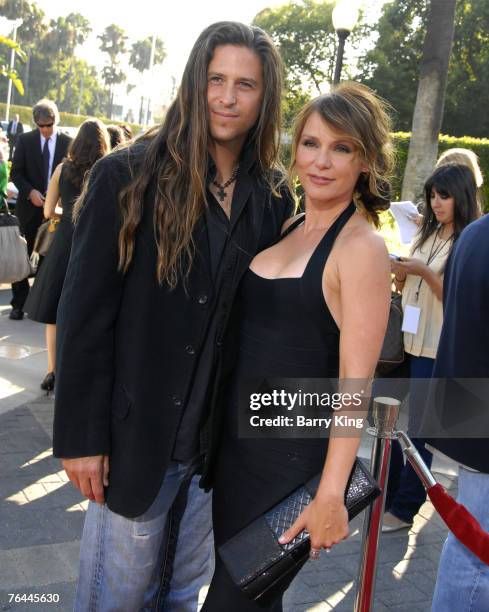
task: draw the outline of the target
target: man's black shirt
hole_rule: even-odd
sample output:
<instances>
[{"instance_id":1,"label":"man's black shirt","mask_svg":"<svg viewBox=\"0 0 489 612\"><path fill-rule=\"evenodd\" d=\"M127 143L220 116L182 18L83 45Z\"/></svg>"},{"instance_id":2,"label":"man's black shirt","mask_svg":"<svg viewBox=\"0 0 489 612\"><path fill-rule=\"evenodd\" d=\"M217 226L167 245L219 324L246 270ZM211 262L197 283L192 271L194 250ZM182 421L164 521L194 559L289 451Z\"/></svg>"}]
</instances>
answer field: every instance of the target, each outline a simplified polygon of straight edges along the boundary
<instances>
[{"instance_id":1,"label":"man's black shirt","mask_svg":"<svg viewBox=\"0 0 489 612\"><path fill-rule=\"evenodd\" d=\"M233 297L233 283L239 251L245 243L245 232L252 230L247 222L249 213L246 208L247 192L242 188L247 178L243 176L247 169L245 166L239 173L232 200L230 220L226 215L222 207L208 189L207 195L208 205L205 212L206 230L208 235L210 272L214 287L214 301L209 311L209 315L194 375L194 379L189 398L182 415L174 446L173 459L177 461L189 461L200 453L200 432L207 413L209 385L214 373L216 343L223 332Z\"/></svg>"}]
</instances>

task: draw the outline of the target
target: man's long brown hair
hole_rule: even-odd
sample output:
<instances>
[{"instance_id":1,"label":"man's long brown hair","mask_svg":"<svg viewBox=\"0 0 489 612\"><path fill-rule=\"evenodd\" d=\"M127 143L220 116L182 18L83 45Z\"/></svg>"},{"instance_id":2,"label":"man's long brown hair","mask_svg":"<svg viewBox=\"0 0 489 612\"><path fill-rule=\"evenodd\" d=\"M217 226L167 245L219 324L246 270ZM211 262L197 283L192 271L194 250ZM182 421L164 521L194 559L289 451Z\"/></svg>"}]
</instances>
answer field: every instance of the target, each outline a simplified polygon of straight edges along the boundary
<instances>
[{"instance_id":1,"label":"man's long brown hair","mask_svg":"<svg viewBox=\"0 0 489 612\"><path fill-rule=\"evenodd\" d=\"M194 247L192 237L195 226L206 205L206 186L209 158L210 135L207 102L207 71L216 46L233 45L249 48L261 59L263 70L264 94L258 119L246 141L253 147L258 165L273 189L274 169L278 162L280 135L280 110L282 79L282 66L280 57L268 35L262 29L235 22L219 22L210 26L201 33L192 50L185 69L177 97L169 108L163 124L145 134L140 140L149 140L142 158L132 170L133 176L127 187L119 195L122 223L119 235L119 267L124 273L128 270L134 253L136 232L142 216L144 197L151 183L156 180L154 212L154 227L157 250L157 278L159 283L174 288L179 280L186 276L192 262Z\"/></svg>"}]
</instances>

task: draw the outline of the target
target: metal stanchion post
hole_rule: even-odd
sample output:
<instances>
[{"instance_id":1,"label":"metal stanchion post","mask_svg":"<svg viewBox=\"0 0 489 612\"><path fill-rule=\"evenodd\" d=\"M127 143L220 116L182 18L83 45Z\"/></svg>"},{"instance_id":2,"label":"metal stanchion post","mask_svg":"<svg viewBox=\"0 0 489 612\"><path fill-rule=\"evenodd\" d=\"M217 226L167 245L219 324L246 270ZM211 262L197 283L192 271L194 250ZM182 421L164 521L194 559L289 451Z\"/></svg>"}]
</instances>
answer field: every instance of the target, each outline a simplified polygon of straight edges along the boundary
<instances>
[{"instance_id":1,"label":"metal stanchion post","mask_svg":"<svg viewBox=\"0 0 489 612\"><path fill-rule=\"evenodd\" d=\"M399 411L400 401L394 398L378 397L373 400L373 417L375 428L368 428L368 433L374 437L371 460L371 473L382 490L382 494L367 508L363 526L360 567L358 576L355 612L370 612L373 602L375 586L377 553L385 500L386 487L388 478L392 439L396 437L395 428Z\"/></svg>"}]
</instances>

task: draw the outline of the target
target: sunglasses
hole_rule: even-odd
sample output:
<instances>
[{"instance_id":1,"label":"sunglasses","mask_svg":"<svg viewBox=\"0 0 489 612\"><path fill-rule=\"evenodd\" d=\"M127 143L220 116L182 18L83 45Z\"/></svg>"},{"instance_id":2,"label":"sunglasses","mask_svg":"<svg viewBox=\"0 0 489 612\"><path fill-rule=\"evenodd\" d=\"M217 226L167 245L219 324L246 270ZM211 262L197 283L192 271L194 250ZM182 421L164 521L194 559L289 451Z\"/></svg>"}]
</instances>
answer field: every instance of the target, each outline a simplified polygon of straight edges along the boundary
<instances>
[{"instance_id":1,"label":"sunglasses","mask_svg":"<svg viewBox=\"0 0 489 612\"><path fill-rule=\"evenodd\" d=\"M52 123L44 124L40 124L38 123L36 124L38 128L49 128L53 127L54 123L53 121Z\"/></svg>"}]
</instances>

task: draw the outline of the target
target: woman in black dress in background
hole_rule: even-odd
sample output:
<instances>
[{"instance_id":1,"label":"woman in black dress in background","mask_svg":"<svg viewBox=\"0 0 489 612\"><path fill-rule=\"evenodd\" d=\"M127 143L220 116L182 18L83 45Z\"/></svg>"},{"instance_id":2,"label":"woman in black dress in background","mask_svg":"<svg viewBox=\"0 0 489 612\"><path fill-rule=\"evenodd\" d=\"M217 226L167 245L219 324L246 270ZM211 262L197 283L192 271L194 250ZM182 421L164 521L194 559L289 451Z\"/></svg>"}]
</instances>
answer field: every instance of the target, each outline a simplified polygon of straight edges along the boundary
<instances>
[{"instance_id":1,"label":"woman in black dress in background","mask_svg":"<svg viewBox=\"0 0 489 612\"><path fill-rule=\"evenodd\" d=\"M95 162L110 151L110 141L108 133L103 123L95 119L85 121L80 127L77 135L70 147L67 157L54 171L50 181L44 206L44 215L46 219L57 217L56 206L60 200L62 210L52 243L39 271L25 307L30 319L46 324L46 341L48 353L48 372L41 384L41 388L48 392L54 389L56 357L56 313L70 256L73 231L72 213L74 204L80 193L85 178Z\"/></svg>"},{"instance_id":2,"label":"woman in black dress in background","mask_svg":"<svg viewBox=\"0 0 489 612\"><path fill-rule=\"evenodd\" d=\"M371 380L376 366L386 329L390 302L390 267L384 240L372 230L378 221L378 211L389 207L388 177L392 167L389 121L382 101L368 88L354 83L345 83L307 104L298 117L292 148L291 172L299 178L305 193L305 214L288 221L278 242L256 256L243 280L237 302L240 324L239 354L223 425L222 441L215 464L213 501L216 567L203 612L250 612L264 609L282 611L282 596L297 572L289 574L262 602L251 601L234 585L218 553L218 547L298 487L322 470L321 482L316 496L285 536L287 542L305 528L311 536L311 554L316 558L321 548L329 548L348 536L348 522L344 499L345 487L360 444L360 437L333 437L329 442L324 439L245 439L238 436L238 388L240 380L271 378L331 378Z\"/></svg>"}]
</instances>

